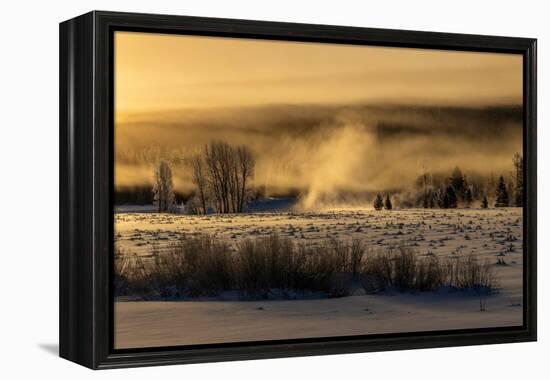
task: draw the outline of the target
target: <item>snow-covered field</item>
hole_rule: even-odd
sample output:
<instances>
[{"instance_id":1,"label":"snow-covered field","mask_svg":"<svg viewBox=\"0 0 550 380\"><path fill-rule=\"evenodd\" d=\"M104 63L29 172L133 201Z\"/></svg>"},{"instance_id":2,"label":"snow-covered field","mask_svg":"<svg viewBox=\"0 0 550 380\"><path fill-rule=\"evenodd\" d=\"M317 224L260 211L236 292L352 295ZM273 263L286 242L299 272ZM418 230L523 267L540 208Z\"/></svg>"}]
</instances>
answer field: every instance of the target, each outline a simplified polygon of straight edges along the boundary
<instances>
[{"instance_id":1,"label":"snow-covered field","mask_svg":"<svg viewBox=\"0 0 550 380\"><path fill-rule=\"evenodd\" d=\"M344 298L282 301L189 300L177 302L149 301L128 302L119 298L115 304L115 346L121 348L209 343L383 333L522 325L522 212L521 208L433 210L418 209L383 211L354 208L346 208L319 212L272 212L232 215L193 216L147 213L117 213L115 227L116 245L127 254L135 253L146 258L153 246L165 247L183 234L205 233L233 244L245 238L255 238L276 233L294 238L296 242L314 245L322 239L333 236L343 240L359 238L372 246L381 247L405 245L414 247L419 254L449 257L472 253L482 260L493 263L500 287L499 293L482 297L472 294L446 291L410 294L386 292L380 295L357 294ZM480 311L480 300L484 305L485 311Z\"/></svg>"}]
</instances>

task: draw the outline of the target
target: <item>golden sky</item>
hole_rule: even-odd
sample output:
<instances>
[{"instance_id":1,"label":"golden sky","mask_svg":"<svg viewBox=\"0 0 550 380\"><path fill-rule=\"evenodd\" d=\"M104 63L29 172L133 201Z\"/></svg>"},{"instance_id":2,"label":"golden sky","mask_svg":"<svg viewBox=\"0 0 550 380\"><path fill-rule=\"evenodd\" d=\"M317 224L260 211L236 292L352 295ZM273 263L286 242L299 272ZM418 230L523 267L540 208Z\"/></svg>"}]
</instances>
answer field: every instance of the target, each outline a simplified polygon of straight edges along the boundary
<instances>
[{"instance_id":1,"label":"golden sky","mask_svg":"<svg viewBox=\"0 0 550 380\"><path fill-rule=\"evenodd\" d=\"M280 189L305 188L311 195L343 188L357 191L408 187L424 168L439 173L450 172L457 164L470 175L508 174L511 169L511 157L522 148L522 55L379 47L121 32L115 32L115 183L117 187L151 184L153 170L152 163L160 157L171 161L177 191L192 191L189 168L181 164L185 158L212 140L223 140L233 145L246 144L257 157L254 185Z\"/></svg>"},{"instance_id":2,"label":"golden sky","mask_svg":"<svg viewBox=\"0 0 550 380\"><path fill-rule=\"evenodd\" d=\"M208 37L128 32L115 32L115 68L116 110L119 117L124 113L201 107L246 106L265 104L313 104L371 102L470 104L520 103L522 91L522 55L396 48Z\"/></svg>"}]
</instances>

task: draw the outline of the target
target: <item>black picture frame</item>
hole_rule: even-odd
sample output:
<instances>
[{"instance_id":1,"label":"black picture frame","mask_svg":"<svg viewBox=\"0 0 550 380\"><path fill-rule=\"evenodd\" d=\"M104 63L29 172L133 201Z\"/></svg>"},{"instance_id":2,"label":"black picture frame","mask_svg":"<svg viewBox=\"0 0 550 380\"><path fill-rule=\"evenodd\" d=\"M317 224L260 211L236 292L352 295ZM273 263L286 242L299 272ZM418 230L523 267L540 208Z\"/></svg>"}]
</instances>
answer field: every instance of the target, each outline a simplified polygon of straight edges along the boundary
<instances>
[{"instance_id":1,"label":"black picture frame","mask_svg":"<svg viewBox=\"0 0 550 380\"><path fill-rule=\"evenodd\" d=\"M60 23L60 258L60 356L93 369L316 355L470 345L536 341L537 324L536 259L537 215L536 184L536 39L378 29L241 20L94 11ZM113 32L119 30L312 42L442 49L450 50L517 53L523 55L523 98L524 120L523 137L525 198L524 203L524 281L524 324L517 327L407 333L346 337L305 339L122 350L113 350L113 305L111 283L113 255L113 42Z\"/></svg>"}]
</instances>

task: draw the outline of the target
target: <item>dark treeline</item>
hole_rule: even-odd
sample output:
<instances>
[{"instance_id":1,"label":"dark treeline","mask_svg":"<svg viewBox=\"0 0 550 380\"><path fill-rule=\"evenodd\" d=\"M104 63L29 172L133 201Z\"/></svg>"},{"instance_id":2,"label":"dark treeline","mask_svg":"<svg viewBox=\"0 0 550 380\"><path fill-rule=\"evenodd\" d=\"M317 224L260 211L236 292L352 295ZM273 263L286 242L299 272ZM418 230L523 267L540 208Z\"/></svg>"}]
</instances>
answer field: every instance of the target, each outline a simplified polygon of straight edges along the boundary
<instances>
[{"instance_id":1,"label":"dark treeline","mask_svg":"<svg viewBox=\"0 0 550 380\"><path fill-rule=\"evenodd\" d=\"M115 190L114 197L114 205L150 205L154 203L155 194L152 190L152 186L147 184L142 185L126 186L119 187ZM186 202L192 195L192 194L180 192L174 189L174 202L180 204L178 203Z\"/></svg>"},{"instance_id":2,"label":"dark treeline","mask_svg":"<svg viewBox=\"0 0 550 380\"><path fill-rule=\"evenodd\" d=\"M142 185L138 186L129 186L117 188L114 195L114 203L117 205L131 204L140 205L149 205L153 203L154 196L151 190L151 186L147 185Z\"/></svg>"},{"instance_id":3,"label":"dark treeline","mask_svg":"<svg viewBox=\"0 0 550 380\"><path fill-rule=\"evenodd\" d=\"M524 189L523 180L523 157L517 152L512 159L513 166L511 173L501 175L497 178L493 174L486 178L471 177L471 179L457 167L448 175L432 174L425 170L416 180L413 187L413 191L400 193L394 195L397 205L402 208L411 208L415 207L428 208L445 208L470 207L476 204L483 208L491 206L498 207L523 206ZM375 199L373 205L376 210L381 210L383 206L380 193Z\"/></svg>"}]
</instances>

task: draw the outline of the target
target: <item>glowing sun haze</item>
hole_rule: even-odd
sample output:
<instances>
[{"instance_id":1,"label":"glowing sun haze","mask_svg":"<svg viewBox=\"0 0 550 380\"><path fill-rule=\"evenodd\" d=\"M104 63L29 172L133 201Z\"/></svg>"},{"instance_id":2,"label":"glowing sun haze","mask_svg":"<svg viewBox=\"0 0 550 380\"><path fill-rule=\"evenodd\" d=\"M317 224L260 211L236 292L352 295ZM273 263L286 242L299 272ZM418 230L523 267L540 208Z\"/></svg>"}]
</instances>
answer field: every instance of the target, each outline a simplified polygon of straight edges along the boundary
<instances>
[{"instance_id":1,"label":"glowing sun haze","mask_svg":"<svg viewBox=\"0 0 550 380\"><path fill-rule=\"evenodd\" d=\"M321 195L343 189L358 191L410 186L422 166L434 172L449 171L458 164L464 171L484 175L510 172L512 155L522 147L522 55L380 47L120 32L115 33L115 144L116 156L115 179L117 187L151 183L152 178L151 157L161 155L168 157L172 161L176 188L183 192L192 190L189 170L177 163L212 139L250 146L257 158L255 184L280 189L306 189L306 201L313 202Z\"/></svg>"},{"instance_id":2,"label":"glowing sun haze","mask_svg":"<svg viewBox=\"0 0 550 380\"><path fill-rule=\"evenodd\" d=\"M115 36L116 113L151 111L192 107L219 107L266 104L343 103L367 101L380 103L385 101L402 102L443 102L451 104L502 103L519 103L522 92L522 55L361 46L243 39L118 32Z\"/></svg>"}]
</instances>

